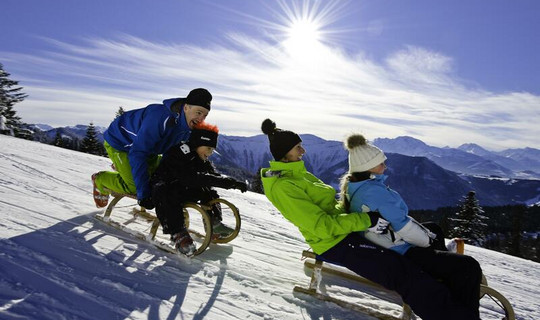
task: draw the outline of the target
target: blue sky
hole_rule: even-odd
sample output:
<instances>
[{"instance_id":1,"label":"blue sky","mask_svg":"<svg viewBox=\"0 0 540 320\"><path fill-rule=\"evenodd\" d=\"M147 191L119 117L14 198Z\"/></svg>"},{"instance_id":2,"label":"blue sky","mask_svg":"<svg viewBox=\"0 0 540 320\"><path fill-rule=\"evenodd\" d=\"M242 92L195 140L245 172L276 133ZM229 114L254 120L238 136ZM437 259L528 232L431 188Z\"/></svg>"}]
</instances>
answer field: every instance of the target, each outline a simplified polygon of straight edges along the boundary
<instances>
[{"instance_id":1,"label":"blue sky","mask_svg":"<svg viewBox=\"0 0 540 320\"><path fill-rule=\"evenodd\" d=\"M214 95L213 106L208 121L217 124L223 134L247 136L260 134L260 123L269 116L281 127L301 133L314 133L326 139L339 140L351 132L358 131L371 138L409 135L436 146L457 146L471 141L491 150L529 146L539 148L540 121L540 18L540 2L531 0L517 1L298 1L226 0L200 1L162 0L158 1L98 0L89 1L45 0L6 0L0 11L0 62L30 97L15 107L24 122L61 126L93 123L106 127L120 105L129 110L172 97L184 96L195 87L207 87Z\"/></svg>"}]
</instances>

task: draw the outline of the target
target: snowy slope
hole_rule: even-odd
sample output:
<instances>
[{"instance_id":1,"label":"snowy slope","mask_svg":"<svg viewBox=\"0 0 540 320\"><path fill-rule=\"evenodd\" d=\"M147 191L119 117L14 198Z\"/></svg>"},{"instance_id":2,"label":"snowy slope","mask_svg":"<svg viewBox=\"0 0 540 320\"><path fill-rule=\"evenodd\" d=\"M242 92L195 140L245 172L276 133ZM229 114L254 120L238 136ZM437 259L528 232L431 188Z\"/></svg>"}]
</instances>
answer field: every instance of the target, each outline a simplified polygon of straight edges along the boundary
<instances>
[{"instance_id":1,"label":"snowy slope","mask_svg":"<svg viewBox=\"0 0 540 320\"><path fill-rule=\"evenodd\" d=\"M242 215L242 232L231 244L213 245L204 253L191 261L165 253L148 244L103 224L92 217L101 210L95 209L90 193L90 174L109 167L108 159L71 151L43 144L2 136L0 140L0 308L0 319L371 319L366 316L306 297L293 295L292 286L308 284L308 274L299 258L301 250L307 248L297 230L280 215L262 195L222 190L221 194L238 206ZM473 247L466 247L467 251L481 262L490 285L505 295L513 304L519 319L540 319L540 271L537 263ZM337 295L371 305L385 312L398 314L399 306L383 300L371 300L373 296L343 287L344 281L336 280L325 288ZM129 219L128 212L134 204L130 199L121 201L112 217ZM483 310L483 319L498 319L488 310ZM370 292L384 298L380 293Z\"/></svg>"}]
</instances>

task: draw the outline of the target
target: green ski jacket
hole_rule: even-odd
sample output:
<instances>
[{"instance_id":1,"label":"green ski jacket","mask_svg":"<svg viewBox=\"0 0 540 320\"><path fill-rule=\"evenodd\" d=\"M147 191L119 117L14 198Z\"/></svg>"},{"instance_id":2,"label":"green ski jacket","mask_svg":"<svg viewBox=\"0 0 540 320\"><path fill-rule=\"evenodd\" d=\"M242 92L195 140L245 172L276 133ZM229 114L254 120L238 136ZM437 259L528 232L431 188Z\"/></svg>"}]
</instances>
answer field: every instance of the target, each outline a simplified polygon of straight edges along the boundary
<instances>
[{"instance_id":1,"label":"green ski jacket","mask_svg":"<svg viewBox=\"0 0 540 320\"><path fill-rule=\"evenodd\" d=\"M345 238L351 232L366 230L370 225L370 217L365 213L345 213L335 198L336 192L333 187L329 186L307 171L303 161L285 163L277 161L270 161L270 168L262 168L261 177L265 194L275 207L281 212L283 216L297 227L307 242L316 254L322 254Z\"/></svg>"}]
</instances>

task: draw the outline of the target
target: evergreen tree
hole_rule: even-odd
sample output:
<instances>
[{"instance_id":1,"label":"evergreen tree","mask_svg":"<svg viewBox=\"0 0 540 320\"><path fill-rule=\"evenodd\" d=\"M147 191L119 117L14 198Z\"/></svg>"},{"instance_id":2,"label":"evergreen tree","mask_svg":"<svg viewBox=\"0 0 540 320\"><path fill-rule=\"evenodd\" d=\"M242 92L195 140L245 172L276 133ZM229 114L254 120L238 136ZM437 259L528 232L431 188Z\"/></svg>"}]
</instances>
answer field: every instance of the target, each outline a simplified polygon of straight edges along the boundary
<instances>
[{"instance_id":1,"label":"evergreen tree","mask_svg":"<svg viewBox=\"0 0 540 320\"><path fill-rule=\"evenodd\" d=\"M478 200L476 199L474 191L470 191L467 196L463 200L459 210L456 214L456 218L452 218L448 219L453 223L453 228L450 229L450 236L464 238L468 244L480 245L486 240L486 231L487 225L484 221L488 219L487 217L483 215L484 211L479 205Z\"/></svg>"},{"instance_id":2,"label":"evergreen tree","mask_svg":"<svg viewBox=\"0 0 540 320\"><path fill-rule=\"evenodd\" d=\"M55 138L53 142L53 145L59 147L64 147L64 145L62 137L60 132L57 128Z\"/></svg>"},{"instance_id":3,"label":"evergreen tree","mask_svg":"<svg viewBox=\"0 0 540 320\"><path fill-rule=\"evenodd\" d=\"M522 256L521 249L522 227L523 216L527 208L523 205L513 206L512 215L512 226L510 240L511 238L509 252L511 255L520 257Z\"/></svg>"},{"instance_id":4,"label":"evergreen tree","mask_svg":"<svg viewBox=\"0 0 540 320\"><path fill-rule=\"evenodd\" d=\"M5 71L2 64L0 62L0 114L6 117L6 124L9 128L13 129L15 136L18 136L21 131L24 124L21 122L21 118L16 115L16 111L12 108L15 104L24 100L28 96L21 92L22 87L18 87L18 81L10 80L9 78L10 74Z\"/></svg>"},{"instance_id":5,"label":"evergreen tree","mask_svg":"<svg viewBox=\"0 0 540 320\"><path fill-rule=\"evenodd\" d=\"M82 141L80 149L83 152L98 155L103 155L102 147L99 141L98 141L96 129L92 121L90 123L87 129L85 138Z\"/></svg>"},{"instance_id":6,"label":"evergreen tree","mask_svg":"<svg viewBox=\"0 0 540 320\"><path fill-rule=\"evenodd\" d=\"M115 119L119 117L121 115L125 113L125 111L123 107L121 106L120 106L115 115Z\"/></svg>"}]
</instances>

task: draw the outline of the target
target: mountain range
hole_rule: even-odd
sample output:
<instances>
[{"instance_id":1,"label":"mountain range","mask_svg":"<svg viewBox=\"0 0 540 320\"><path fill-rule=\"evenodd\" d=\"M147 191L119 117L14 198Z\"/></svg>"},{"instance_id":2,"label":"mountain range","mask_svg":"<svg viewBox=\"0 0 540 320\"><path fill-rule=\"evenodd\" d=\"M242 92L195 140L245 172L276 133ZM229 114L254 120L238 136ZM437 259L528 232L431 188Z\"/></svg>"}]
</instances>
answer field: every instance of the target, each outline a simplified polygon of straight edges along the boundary
<instances>
[{"instance_id":1,"label":"mountain range","mask_svg":"<svg viewBox=\"0 0 540 320\"><path fill-rule=\"evenodd\" d=\"M489 151L475 144L464 144L457 148L429 146L420 140L406 136L391 139L385 138L374 139L373 143L384 151L388 158L387 163L388 185L400 193L411 209L433 209L446 206L456 206L470 190L474 190L481 206L492 206L518 204L530 205L540 203L540 150L532 148L510 149L497 152ZM263 134L250 137L220 135L220 139L216 154L211 159L221 172L244 179L253 180L260 168L268 166L268 161L272 159L269 149L267 137ZM325 182L339 189L339 179L348 169L347 152L340 141L326 140L311 134L305 134L300 136L307 151L303 159L308 170ZM86 134L87 125L79 125L72 127L55 128L45 125L34 125L32 130L37 131L36 140L47 143L54 141L57 129L64 138L82 140ZM96 127L98 139L102 140L103 127Z\"/></svg>"}]
</instances>

